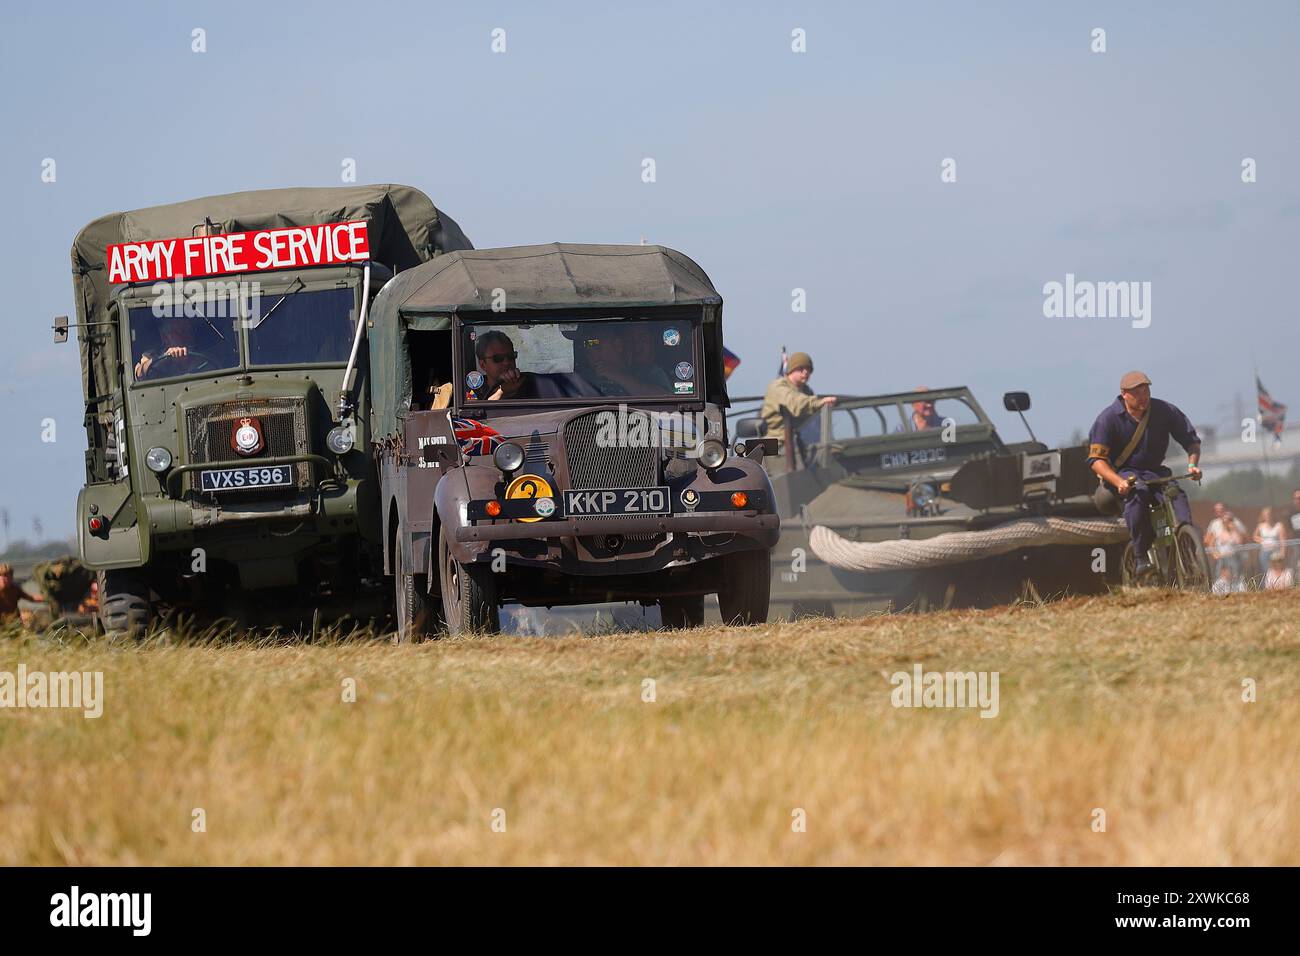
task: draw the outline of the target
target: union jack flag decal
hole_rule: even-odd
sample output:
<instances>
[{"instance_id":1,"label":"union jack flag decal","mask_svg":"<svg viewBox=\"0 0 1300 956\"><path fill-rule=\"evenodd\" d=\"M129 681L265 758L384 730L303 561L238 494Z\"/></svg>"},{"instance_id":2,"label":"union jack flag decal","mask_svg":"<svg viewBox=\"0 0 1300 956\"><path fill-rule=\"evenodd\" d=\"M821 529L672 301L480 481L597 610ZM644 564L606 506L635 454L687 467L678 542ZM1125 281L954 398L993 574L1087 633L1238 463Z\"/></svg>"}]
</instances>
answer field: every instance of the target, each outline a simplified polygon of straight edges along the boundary
<instances>
[{"instance_id":1,"label":"union jack flag decal","mask_svg":"<svg viewBox=\"0 0 1300 956\"><path fill-rule=\"evenodd\" d=\"M485 423L472 419L452 418L454 433L463 453L468 456L490 455L500 443L502 439L499 433Z\"/></svg>"}]
</instances>

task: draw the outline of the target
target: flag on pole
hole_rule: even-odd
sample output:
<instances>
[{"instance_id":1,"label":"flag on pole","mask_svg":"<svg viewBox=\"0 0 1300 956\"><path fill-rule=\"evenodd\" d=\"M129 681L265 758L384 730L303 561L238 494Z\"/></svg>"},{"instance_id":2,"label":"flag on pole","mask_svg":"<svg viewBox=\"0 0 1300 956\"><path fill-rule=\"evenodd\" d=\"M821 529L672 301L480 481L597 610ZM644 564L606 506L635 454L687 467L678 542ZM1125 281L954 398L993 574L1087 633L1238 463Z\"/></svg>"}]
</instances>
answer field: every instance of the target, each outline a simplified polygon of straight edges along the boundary
<instances>
[{"instance_id":1,"label":"flag on pole","mask_svg":"<svg viewBox=\"0 0 1300 956\"><path fill-rule=\"evenodd\" d=\"M1273 400L1257 374L1256 378L1260 427L1265 431L1270 432L1274 435L1275 441L1280 442L1285 425L1286 406Z\"/></svg>"},{"instance_id":2,"label":"flag on pole","mask_svg":"<svg viewBox=\"0 0 1300 956\"><path fill-rule=\"evenodd\" d=\"M735 369L740 363L740 358L724 346L723 355L724 379L728 379Z\"/></svg>"},{"instance_id":3,"label":"flag on pole","mask_svg":"<svg viewBox=\"0 0 1300 956\"><path fill-rule=\"evenodd\" d=\"M786 347L783 345L781 350L778 377L784 377L787 373L787 367L788 359Z\"/></svg>"}]
</instances>

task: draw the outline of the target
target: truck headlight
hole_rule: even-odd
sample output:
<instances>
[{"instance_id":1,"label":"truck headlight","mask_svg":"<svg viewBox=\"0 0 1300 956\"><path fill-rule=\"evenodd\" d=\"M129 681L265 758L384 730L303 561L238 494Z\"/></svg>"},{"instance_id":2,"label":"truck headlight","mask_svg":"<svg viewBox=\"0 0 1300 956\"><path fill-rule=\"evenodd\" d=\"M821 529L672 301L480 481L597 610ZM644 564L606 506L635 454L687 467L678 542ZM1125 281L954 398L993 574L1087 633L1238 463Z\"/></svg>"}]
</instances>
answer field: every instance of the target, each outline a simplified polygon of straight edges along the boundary
<instances>
[{"instance_id":1,"label":"truck headlight","mask_svg":"<svg viewBox=\"0 0 1300 956\"><path fill-rule=\"evenodd\" d=\"M340 456L352 450L354 443L354 429L349 424L333 427L327 435L326 442L327 446L332 453Z\"/></svg>"},{"instance_id":2,"label":"truck headlight","mask_svg":"<svg viewBox=\"0 0 1300 956\"><path fill-rule=\"evenodd\" d=\"M495 450L493 456L495 465L504 473L511 473L519 469L523 464L525 456L524 449L518 444L511 442L502 442Z\"/></svg>"},{"instance_id":3,"label":"truck headlight","mask_svg":"<svg viewBox=\"0 0 1300 956\"><path fill-rule=\"evenodd\" d=\"M935 501L938 497L938 489L935 483L931 481L916 481L911 488L911 494L914 507L926 507Z\"/></svg>"},{"instance_id":4,"label":"truck headlight","mask_svg":"<svg viewBox=\"0 0 1300 956\"><path fill-rule=\"evenodd\" d=\"M725 446L719 441L715 439L706 439L700 446L698 457L700 464L707 469L712 470L722 465L726 459L727 453Z\"/></svg>"},{"instance_id":5,"label":"truck headlight","mask_svg":"<svg viewBox=\"0 0 1300 956\"><path fill-rule=\"evenodd\" d=\"M147 467L152 471L160 474L171 468L173 457L169 450L163 447L155 446L147 451L145 460Z\"/></svg>"}]
</instances>

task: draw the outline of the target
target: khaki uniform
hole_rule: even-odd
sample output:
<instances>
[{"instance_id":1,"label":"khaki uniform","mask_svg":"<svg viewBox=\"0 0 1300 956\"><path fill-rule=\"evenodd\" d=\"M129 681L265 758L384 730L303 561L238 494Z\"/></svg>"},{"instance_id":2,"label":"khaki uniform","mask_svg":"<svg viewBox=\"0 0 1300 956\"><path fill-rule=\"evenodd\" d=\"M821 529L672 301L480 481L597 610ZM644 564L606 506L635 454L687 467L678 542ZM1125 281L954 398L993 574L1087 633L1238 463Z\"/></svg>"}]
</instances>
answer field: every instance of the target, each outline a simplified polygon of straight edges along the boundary
<instances>
[{"instance_id":1,"label":"khaki uniform","mask_svg":"<svg viewBox=\"0 0 1300 956\"><path fill-rule=\"evenodd\" d=\"M775 437L783 445L785 441L784 424L781 407L785 407L793 417L796 429L813 416L819 407L819 400L808 386L799 387L783 376L773 381L766 390L760 414L767 426L766 437Z\"/></svg>"}]
</instances>

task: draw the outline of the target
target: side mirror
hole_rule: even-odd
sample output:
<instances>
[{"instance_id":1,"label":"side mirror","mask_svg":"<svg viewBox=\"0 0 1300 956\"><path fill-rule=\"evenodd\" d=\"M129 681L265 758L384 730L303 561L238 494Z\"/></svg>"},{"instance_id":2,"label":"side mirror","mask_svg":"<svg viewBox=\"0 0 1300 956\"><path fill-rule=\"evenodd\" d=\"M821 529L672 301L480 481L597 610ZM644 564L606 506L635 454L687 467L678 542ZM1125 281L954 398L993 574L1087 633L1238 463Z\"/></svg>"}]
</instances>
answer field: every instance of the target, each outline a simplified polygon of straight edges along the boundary
<instances>
[{"instance_id":1,"label":"side mirror","mask_svg":"<svg viewBox=\"0 0 1300 956\"><path fill-rule=\"evenodd\" d=\"M65 343L68 339L69 320L68 316L56 316L54 320L53 330L55 343Z\"/></svg>"},{"instance_id":2,"label":"side mirror","mask_svg":"<svg viewBox=\"0 0 1300 956\"><path fill-rule=\"evenodd\" d=\"M1003 395L1004 408L1008 411L1023 412L1029 410L1031 406L1030 395L1026 392L1008 392Z\"/></svg>"},{"instance_id":3,"label":"side mirror","mask_svg":"<svg viewBox=\"0 0 1300 956\"><path fill-rule=\"evenodd\" d=\"M768 455L775 456L777 451L778 443L776 439L759 437L741 439L735 443L734 450L738 456L757 459L761 461L763 457Z\"/></svg>"}]
</instances>

